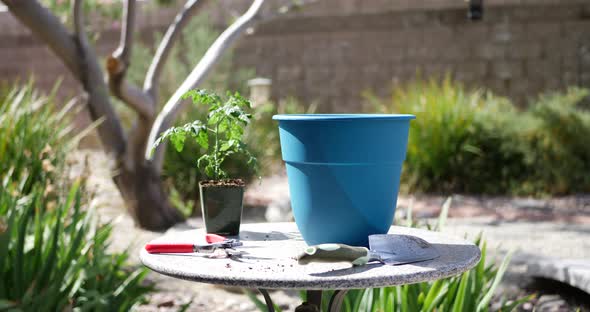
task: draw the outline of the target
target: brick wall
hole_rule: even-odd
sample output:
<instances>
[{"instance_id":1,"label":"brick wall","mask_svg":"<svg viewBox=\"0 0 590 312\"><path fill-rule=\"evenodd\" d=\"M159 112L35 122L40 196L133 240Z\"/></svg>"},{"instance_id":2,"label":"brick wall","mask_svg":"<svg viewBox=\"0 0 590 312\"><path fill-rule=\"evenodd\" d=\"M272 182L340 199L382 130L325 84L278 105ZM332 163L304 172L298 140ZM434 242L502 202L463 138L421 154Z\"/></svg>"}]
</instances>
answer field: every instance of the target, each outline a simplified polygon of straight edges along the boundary
<instances>
[{"instance_id":1,"label":"brick wall","mask_svg":"<svg viewBox=\"0 0 590 312\"><path fill-rule=\"evenodd\" d=\"M510 96L520 104L526 103L526 98L543 91L560 89L572 85L590 86L590 3L586 1L534 1L488 0L483 21L473 22L466 19L466 4L462 1L353 1L323 1L324 5L294 17L262 25L254 36L244 39L238 48L236 62L257 68L257 74L272 78L275 83L275 98L295 94L307 101L319 100L322 110L344 112L358 111L363 99L360 94L365 90L372 90L380 96L388 96L393 84L413 79L418 72L423 76L439 76L449 73L470 86L490 88L497 93Z\"/></svg>"},{"instance_id":2,"label":"brick wall","mask_svg":"<svg viewBox=\"0 0 590 312\"><path fill-rule=\"evenodd\" d=\"M422 76L441 75L448 72L469 85L478 87L483 86L523 103L526 97L545 90L561 89L570 85L590 86L590 5L587 0L487 0L483 21L471 22L466 19L466 3L462 0L323 0L304 11L260 25L253 34L242 38L236 48L234 64L256 69L257 75L273 79L273 97L280 98L293 95L308 103L316 100L324 111L358 111L363 100L361 92L371 90L381 96L387 96L393 84L413 79L419 71ZM34 73L40 86L48 89L60 75L65 78L61 94L74 94L78 87L62 64L55 60L47 49L35 39L7 13L0 13L0 75L2 81L10 81ZM144 33L149 34L156 30L163 30L173 17L174 8L142 13L140 23ZM222 0L215 7L207 8L218 23L227 18L226 12L243 8L248 3ZM97 46L98 54L103 56L113 50L117 40L116 28L107 28Z\"/></svg>"}]
</instances>

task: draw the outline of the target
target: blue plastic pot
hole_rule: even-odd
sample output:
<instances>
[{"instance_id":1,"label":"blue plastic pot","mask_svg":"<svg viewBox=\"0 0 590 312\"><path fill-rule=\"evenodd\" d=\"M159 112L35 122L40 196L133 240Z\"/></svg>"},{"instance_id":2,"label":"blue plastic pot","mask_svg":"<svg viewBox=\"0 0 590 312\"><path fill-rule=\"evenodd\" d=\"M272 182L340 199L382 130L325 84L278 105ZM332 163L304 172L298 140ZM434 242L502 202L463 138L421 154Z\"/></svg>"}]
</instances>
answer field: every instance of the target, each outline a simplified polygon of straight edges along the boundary
<instances>
[{"instance_id":1,"label":"blue plastic pot","mask_svg":"<svg viewBox=\"0 0 590 312\"><path fill-rule=\"evenodd\" d=\"M412 115L360 114L302 114L300 115L276 115L272 118L279 121L279 127L282 157L286 164L292 207L296 223L306 243L310 245L325 243L341 243L360 246L368 246L368 235L386 233L393 221L397 199L401 171L406 152L410 120L416 117Z\"/></svg>"}]
</instances>

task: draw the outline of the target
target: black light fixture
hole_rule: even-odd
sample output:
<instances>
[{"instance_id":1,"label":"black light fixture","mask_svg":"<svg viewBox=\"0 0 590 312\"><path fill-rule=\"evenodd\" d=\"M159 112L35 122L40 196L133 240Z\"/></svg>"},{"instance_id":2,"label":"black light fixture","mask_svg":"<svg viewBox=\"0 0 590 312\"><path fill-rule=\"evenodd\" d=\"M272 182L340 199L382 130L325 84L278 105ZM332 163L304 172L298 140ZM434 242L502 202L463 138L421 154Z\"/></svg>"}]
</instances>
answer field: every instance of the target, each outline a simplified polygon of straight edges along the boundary
<instances>
[{"instance_id":1,"label":"black light fixture","mask_svg":"<svg viewBox=\"0 0 590 312\"><path fill-rule=\"evenodd\" d=\"M483 19L483 0L469 0L468 17L469 19L474 21Z\"/></svg>"}]
</instances>

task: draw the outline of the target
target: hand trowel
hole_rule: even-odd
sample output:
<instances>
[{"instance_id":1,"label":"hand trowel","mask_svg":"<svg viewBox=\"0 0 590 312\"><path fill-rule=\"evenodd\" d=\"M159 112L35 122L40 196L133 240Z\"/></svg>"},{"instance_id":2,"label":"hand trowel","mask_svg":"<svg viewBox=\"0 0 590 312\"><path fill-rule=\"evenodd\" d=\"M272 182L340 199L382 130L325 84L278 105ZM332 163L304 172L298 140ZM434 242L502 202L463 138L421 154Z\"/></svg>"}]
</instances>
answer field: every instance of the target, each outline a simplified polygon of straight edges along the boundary
<instances>
[{"instance_id":1,"label":"hand trowel","mask_svg":"<svg viewBox=\"0 0 590 312\"><path fill-rule=\"evenodd\" d=\"M312 262L349 262L355 266L364 265L372 261L378 261L384 264L391 265L397 265L420 262L437 258L439 254L435 247L425 240L418 237L409 235L387 234L376 234L369 236L369 250L365 247L358 247L341 244L322 244L308 247L298 256L298 263L303 265Z\"/></svg>"}]
</instances>

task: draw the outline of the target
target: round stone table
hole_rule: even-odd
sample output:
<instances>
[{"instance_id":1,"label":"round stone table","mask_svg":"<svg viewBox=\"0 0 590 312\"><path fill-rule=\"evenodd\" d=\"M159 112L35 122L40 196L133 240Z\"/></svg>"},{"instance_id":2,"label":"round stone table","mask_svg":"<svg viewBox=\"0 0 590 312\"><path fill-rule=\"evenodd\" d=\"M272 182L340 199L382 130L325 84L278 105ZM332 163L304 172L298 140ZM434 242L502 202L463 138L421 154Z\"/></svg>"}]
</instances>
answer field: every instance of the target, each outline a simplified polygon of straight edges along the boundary
<instances>
[{"instance_id":1,"label":"round stone table","mask_svg":"<svg viewBox=\"0 0 590 312\"><path fill-rule=\"evenodd\" d=\"M236 247L241 253L239 257L221 258L213 258L192 254L149 254L143 248L140 254L141 261L149 268L162 274L177 278L199 282L259 289L265 298L269 311L273 311L273 305L266 289L300 289L307 290L308 304L321 304L321 290L337 290L330 301L330 311L340 311L340 306L347 289L372 288L409 284L440 279L459 274L474 267L480 259L480 250L476 245L461 238L442 233L418 229L396 226L390 228L389 234L403 234L417 236L429 242L438 250L440 257L432 260L409 264L391 266L378 263L370 263L364 266L354 267L346 263L314 263L303 266L297 263L296 257L306 246L294 223L259 223L242 225L239 237L244 246ZM153 241L163 243L204 243L204 228L186 231L169 233Z\"/></svg>"}]
</instances>

